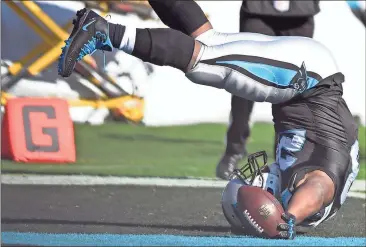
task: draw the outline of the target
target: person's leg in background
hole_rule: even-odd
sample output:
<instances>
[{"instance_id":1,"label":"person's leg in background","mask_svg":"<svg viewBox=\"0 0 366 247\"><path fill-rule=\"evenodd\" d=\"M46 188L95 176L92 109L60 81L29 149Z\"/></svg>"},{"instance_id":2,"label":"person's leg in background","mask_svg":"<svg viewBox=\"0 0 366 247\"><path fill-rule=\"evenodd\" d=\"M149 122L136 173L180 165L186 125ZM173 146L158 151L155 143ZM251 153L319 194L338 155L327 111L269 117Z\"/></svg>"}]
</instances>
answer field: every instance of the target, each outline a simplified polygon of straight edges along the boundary
<instances>
[{"instance_id":1,"label":"person's leg in background","mask_svg":"<svg viewBox=\"0 0 366 247\"><path fill-rule=\"evenodd\" d=\"M312 17L305 17L299 18L301 17L291 18L283 18L283 20L276 22L272 22L273 27L277 30L277 36L299 36L313 38L314 32L314 17L310 16Z\"/></svg>"},{"instance_id":2,"label":"person's leg in background","mask_svg":"<svg viewBox=\"0 0 366 247\"><path fill-rule=\"evenodd\" d=\"M230 121L226 138L226 149L224 154L218 164L216 170L216 176L222 179L228 180L233 170L237 167L237 163L247 154L246 147L246 143L250 133L250 129L249 122L254 103L255 102L233 95L231 99L231 104ZM258 33L273 36L277 36L271 26L264 22L260 16L250 16L241 12L240 17L240 32L247 32Z\"/></svg>"}]
</instances>

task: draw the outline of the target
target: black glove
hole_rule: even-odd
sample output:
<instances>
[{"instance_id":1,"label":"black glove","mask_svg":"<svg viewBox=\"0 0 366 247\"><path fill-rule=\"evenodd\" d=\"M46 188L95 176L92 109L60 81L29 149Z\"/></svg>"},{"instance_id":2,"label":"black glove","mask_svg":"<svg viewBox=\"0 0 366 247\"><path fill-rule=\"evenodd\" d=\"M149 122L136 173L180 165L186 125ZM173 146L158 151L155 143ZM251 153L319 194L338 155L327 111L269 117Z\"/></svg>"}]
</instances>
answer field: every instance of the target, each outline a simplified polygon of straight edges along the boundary
<instances>
[{"instance_id":1,"label":"black glove","mask_svg":"<svg viewBox=\"0 0 366 247\"><path fill-rule=\"evenodd\" d=\"M284 239L294 239L296 234L295 225L296 227L296 217L293 215L289 213L285 213L280 217L287 223L282 223L278 224L277 228L279 231L279 236L277 237Z\"/></svg>"}]
</instances>

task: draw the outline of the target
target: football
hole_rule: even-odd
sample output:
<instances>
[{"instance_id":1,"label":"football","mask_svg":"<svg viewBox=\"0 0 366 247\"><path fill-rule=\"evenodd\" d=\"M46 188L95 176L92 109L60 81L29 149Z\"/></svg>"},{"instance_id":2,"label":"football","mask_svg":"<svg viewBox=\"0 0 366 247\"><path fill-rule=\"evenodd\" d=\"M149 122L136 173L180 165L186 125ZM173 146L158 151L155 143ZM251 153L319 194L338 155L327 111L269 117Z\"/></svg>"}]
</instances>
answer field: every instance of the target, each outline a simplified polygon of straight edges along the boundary
<instances>
[{"instance_id":1,"label":"football","mask_svg":"<svg viewBox=\"0 0 366 247\"><path fill-rule=\"evenodd\" d=\"M243 186L238 190L237 199L237 206L238 210L242 213L240 216L247 225L254 230L254 233L259 236L269 238L274 237L278 235L277 225L284 222L281 217L284 212L283 208L280 203L273 195L266 191L258 187L248 186Z\"/></svg>"}]
</instances>

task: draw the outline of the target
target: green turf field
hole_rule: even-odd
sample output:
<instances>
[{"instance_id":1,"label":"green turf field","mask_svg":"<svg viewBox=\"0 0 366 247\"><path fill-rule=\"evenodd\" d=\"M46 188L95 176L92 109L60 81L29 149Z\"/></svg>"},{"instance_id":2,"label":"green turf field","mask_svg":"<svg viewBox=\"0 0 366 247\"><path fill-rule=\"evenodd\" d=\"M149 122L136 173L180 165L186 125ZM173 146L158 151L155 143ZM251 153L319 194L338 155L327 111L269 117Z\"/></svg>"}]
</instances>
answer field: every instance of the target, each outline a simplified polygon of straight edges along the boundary
<instances>
[{"instance_id":1,"label":"green turf field","mask_svg":"<svg viewBox=\"0 0 366 247\"><path fill-rule=\"evenodd\" d=\"M185 177L189 176L204 177L214 177L216 165L224 150L224 140L226 132L226 125L220 124L202 124L190 126L164 127L151 127L137 126L115 123L110 123L99 126L77 125L75 127L78 161L74 164L51 165L47 164L20 164L9 161L2 161L2 172L28 172L58 174L75 174L149 176ZM264 150L268 152L271 162L273 158L273 137L274 131L271 124L261 123L256 123L253 128L250 142L248 146L249 152ZM365 127L360 129L361 161L361 170L358 178L366 179Z\"/></svg>"}]
</instances>

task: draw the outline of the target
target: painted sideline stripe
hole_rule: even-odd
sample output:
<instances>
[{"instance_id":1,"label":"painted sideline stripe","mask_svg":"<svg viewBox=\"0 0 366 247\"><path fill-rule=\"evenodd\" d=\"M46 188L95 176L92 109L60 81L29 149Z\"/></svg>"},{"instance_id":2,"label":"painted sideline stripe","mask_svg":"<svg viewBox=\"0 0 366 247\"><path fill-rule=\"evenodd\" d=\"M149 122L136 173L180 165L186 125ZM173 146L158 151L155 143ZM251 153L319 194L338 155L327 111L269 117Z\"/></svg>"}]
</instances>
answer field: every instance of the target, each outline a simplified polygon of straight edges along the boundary
<instances>
[{"instance_id":1,"label":"painted sideline stripe","mask_svg":"<svg viewBox=\"0 0 366 247\"><path fill-rule=\"evenodd\" d=\"M96 176L68 175L21 175L1 174L1 184L22 185L79 185L83 186L98 185L123 185L146 186L173 187L182 187L205 188L224 188L228 181L209 179L193 179L155 178L148 178L116 177L110 176L106 177ZM347 195L351 197L366 199L366 193L356 192L354 191L365 191L365 188L360 188L360 185L365 183L365 181L356 181L351 188L351 192Z\"/></svg>"},{"instance_id":2,"label":"painted sideline stripe","mask_svg":"<svg viewBox=\"0 0 366 247\"><path fill-rule=\"evenodd\" d=\"M1 179L1 184L24 185L66 185L64 186L75 185L87 186L94 185L123 185L146 186L173 187L182 187L205 188L225 188L227 181L211 179L193 179L155 178L146 178L119 177L107 176L109 177L95 176L69 175L34 175L32 174L22 175L2 174ZM358 192L353 191L363 191L366 189L360 189L359 186L366 181L355 181L348 195L350 197L366 199L366 193ZM357 188L354 188L356 184Z\"/></svg>"},{"instance_id":3,"label":"painted sideline stripe","mask_svg":"<svg viewBox=\"0 0 366 247\"><path fill-rule=\"evenodd\" d=\"M37 185L128 185L151 186L176 187L196 187L219 188L224 188L228 182L223 180L205 179L191 179L189 178L185 179L165 178L133 177L124 177L102 176L93 176L71 175L36 175L30 174L24 175L2 174L1 176L2 184L31 185Z\"/></svg>"},{"instance_id":4,"label":"painted sideline stripe","mask_svg":"<svg viewBox=\"0 0 366 247\"><path fill-rule=\"evenodd\" d=\"M351 191L366 191L366 180L355 180L353 183L352 188L351 186Z\"/></svg>"},{"instance_id":5,"label":"painted sideline stripe","mask_svg":"<svg viewBox=\"0 0 366 247\"><path fill-rule=\"evenodd\" d=\"M170 178L148 177L127 177L105 176L70 175L45 175L23 174L24 175L16 174L1 174L1 184L10 184L29 185L33 184L46 185L130 185L153 186L178 187L197 187L220 188L224 188L228 182L219 179L201 178ZM351 191L366 191L366 180L355 180L351 188Z\"/></svg>"},{"instance_id":6,"label":"painted sideline stripe","mask_svg":"<svg viewBox=\"0 0 366 247\"><path fill-rule=\"evenodd\" d=\"M355 192L351 191L348 193L348 197L358 198L366 200L366 193L360 192Z\"/></svg>"},{"instance_id":7,"label":"painted sideline stripe","mask_svg":"<svg viewBox=\"0 0 366 247\"><path fill-rule=\"evenodd\" d=\"M124 235L112 234L80 234L76 233L58 234L34 233L2 232L2 244L7 244L51 246L364 246L366 242L366 238L345 237L335 238L307 237L300 236L293 240L270 240L244 236L211 237L166 235L138 235L128 234Z\"/></svg>"}]
</instances>

